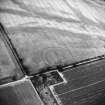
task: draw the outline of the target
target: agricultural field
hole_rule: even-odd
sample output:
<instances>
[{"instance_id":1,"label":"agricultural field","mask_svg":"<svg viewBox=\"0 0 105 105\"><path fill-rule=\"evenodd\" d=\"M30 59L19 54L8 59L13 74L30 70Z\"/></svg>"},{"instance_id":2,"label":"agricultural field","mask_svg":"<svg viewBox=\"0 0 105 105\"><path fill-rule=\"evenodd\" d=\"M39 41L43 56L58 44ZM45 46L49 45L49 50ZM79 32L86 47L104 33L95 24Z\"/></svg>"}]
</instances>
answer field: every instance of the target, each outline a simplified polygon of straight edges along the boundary
<instances>
[{"instance_id":1,"label":"agricultural field","mask_svg":"<svg viewBox=\"0 0 105 105\"><path fill-rule=\"evenodd\" d=\"M69 64L86 59L95 57L101 55L105 54L105 44L104 40L105 40L104 34L105 34L104 26L104 22L100 21L101 15L97 15L96 11L93 7L89 6L84 2L81 0L77 4L72 1L67 0L65 3L63 0L57 1L45 1L45 0L37 2L34 0L31 3L27 0L19 1L21 0L10 0L12 1L7 0L7 2L2 1L0 5L1 13L0 18L2 22L7 28L9 32L9 36L11 39L17 51L22 59L24 64L31 74L36 73L41 69L46 67L60 65L65 64ZM93 12L92 13L88 11L86 16L82 10L83 7L85 10L84 6L88 6L86 7L93 10ZM76 10L75 6L77 5L79 9L80 10ZM91 15L94 12L95 17ZM7 4L11 5L8 8ZM97 6L97 10L100 11L100 10ZM59 2L61 5L60 7L58 4ZM103 9L102 12L104 12Z\"/></svg>"},{"instance_id":2,"label":"agricultural field","mask_svg":"<svg viewBox=\"0 0 105 105\"><path fill-rule=\"evenodd\" d=\"M5 45L1 39L0 40L0 80L6 78L13 77L15 74L16 67L15 66L8 51Z\"/></svg>"},{"instance_id":3,"label":"agricultural field","mask_svg":"<svg viewBox=\"0 0 105 105\"><path fill-rule=\"evenodd\" d=\"M105 97L105 61L105 2L97 0L0 0L0 24L2 23L6 31L9 38L13 49L11 51L7 48L10 46L5 46L5 43L0 39L0 83L1 85L1 80L6 79L8 80L4 83L10 83L2 85L5 86L3 87L0 85L0 101L8 102L10 99L11 103L7 105L14 105L15 102L18 105L32 105L36 103L36 105L98 105L105 105L99 103L105 103L103 100ZM21 67L17 68L16 61L17 60ZM16 54L18 59L14 60L14 58ZM8 79L11 79L12 76L12 84ZM14 50L17 53L10 53ZM21 74L23 78L20 78Z\"/></svg>"}]
</instances>

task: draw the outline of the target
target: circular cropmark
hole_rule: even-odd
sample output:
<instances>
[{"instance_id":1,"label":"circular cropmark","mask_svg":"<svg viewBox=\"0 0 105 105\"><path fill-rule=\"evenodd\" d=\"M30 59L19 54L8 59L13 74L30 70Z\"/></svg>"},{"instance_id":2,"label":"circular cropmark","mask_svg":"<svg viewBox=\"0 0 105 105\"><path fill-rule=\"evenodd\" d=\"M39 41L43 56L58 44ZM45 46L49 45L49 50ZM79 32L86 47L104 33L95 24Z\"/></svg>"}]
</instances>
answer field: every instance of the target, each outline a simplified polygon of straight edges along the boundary
<instances>
[{"instance_id":1,"label":"circular cropmark","mask_svg":"<svg viewBox=\"0 0 105 105\"><path fill-rule=\"evenodd\" d=\"M68 50L67 52L67 49L61 46L58 46L54 47L49 47L43 50L43 60L47 65L52 66L57 65L61 65L67 61L68 55L70 55Z\"/></svg>"}]
</instances>

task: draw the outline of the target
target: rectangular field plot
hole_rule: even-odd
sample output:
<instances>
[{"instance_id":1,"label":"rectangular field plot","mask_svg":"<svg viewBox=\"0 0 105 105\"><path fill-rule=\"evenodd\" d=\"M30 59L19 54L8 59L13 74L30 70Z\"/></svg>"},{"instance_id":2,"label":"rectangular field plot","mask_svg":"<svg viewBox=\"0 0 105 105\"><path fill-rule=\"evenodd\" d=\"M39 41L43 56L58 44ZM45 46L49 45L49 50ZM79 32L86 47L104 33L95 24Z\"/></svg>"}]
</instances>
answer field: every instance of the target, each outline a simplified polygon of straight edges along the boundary
<instances>
[{"instance_id":1,"label":"rectangular field plot","mask_svg":"<svg viewBox=\"0 0 105 105\"><path fill-rule=\"evenodd\" d=\"M97 61L89 64L85 64L77 67L75 68L69 69L63 72L62 73L64 77L67 81L67 83L63 84L61 84L54 86L54 91L59 99L60 99L63 104L64 105L97 105L101 103L105 103L105 60L103 59L104 60Z\"/></svg>"},{"instance_id":2,"label":"rectangular field plot","mask_svg":"<svg viewBox=\"0 0 105 105\"><path fill-rule=\"evenodd\" d=\"M85 19L81 16L79 17L75 14L78 13L70 8L72 7L68 7L67 3L69 4L70 2L62 0L51 0L53 1L45 0L41 1L33 0L30 3L28 0L24 1L25 0L19 1L18 0L14 1L7 1L9 2L4 1L0 2L0 18L1 22L5 25L8 30L9 34L9 36L21 59L24 66L27 70L27 74L29 75L36 74L40 72L43 72L45 68L51 67L55 67L55 69L57 65L61 65L70 64L79 61L98 56L105 54L105 47L104 49L105 44L104 37L100 35L102 34L100 27L96 24L90 23L90 21ZM97 29L96 32L92 32L95 30L93 29ZM91 31L88 29L92 27ZM58 4L58 3L62 5L58 5ZM101 31L97 31L98 29Z\"/></svg>"},{"instance_id":3,"label":"rectangular field plot","mask_svg":"<svg viewBox=\"0 0 105 105\"><path fill-rule=\"evenodd\" d=\"M1 38L2 33L0 33L0 84L7 83L5 82L10 82L14 80L20 79L23 75L22 71L20 70L18 66L20 65L16 64L16 62L14 62L14 59L16 58L12 57L12 55L10 53L9 49L10 50L9 48L8 50L9 44L7 47L5 43Z\"/></svg>"},{"instance_id":4,"label":"rectangular field plot","mask_svg":"<svg viewBox=\"0 0 105 105\"><path fill-rule=\"evenodd\" d=\"M0 105L42 105L42 104L36 92L36 91L33 86L30 80L25 78L22 79L8 84L2 85L0 87Z\"/></svg>"}]
</instances>

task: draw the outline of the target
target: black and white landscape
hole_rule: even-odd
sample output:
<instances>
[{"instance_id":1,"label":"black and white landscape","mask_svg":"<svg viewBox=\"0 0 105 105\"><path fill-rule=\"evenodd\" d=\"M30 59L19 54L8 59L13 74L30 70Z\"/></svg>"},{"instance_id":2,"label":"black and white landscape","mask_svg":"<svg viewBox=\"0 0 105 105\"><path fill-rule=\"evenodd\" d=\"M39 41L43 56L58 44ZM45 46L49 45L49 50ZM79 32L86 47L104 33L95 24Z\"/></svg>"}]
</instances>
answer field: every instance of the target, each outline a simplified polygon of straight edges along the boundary
<instances>
[{"instance_id":1,"label":"black and white landscape","mask_svg":"<svg viewBox=\"0 0 105 105\"><path fill-rule=\"evenodd\" d=\"M70 65L80 61L97 57L105 54L105 0L0 0L0 21L8 32L8 35L19 56L19 59L21 59L21 62L26 71L28 76L32 76L36 74L43 73L49 68L56 68L60 65L61 66ZM94 102L91 100L101 100L96 97L104 97L104 88L103 88L105 72L104 71L104 60L99 61L95 61L95 63L90 63L83 66L80 66L72 70L71 68L67 70L60 72L64 77L67 81L67 84L63 86L59 85L53 87L55 92L61 101L62 105L83 105L87 102L87 105L102 105L98 102L100 101ZM3 52L6 52L6 50L0 50L0 78L5 77L5 75L9 75L13 73L14 66L4 66L5 63L10 63L9 58L5 56ZM82 94L82 90L72 93L70 91L81 88L82 87L86 87L87 90L83 90L86 93ZM84 97L75 96L79 94ZM89 104L87 101L88 100L92 101ZM89 95L86 91L90 91ZM75 77L71 80L73 75ZM53 105L48 103L47 103L47 105ZM0 46L3 44L1 42ZM65 98L68 97L68 100ZM18 104L21 105L23 104Z\"/></svg>"}]
</instances>

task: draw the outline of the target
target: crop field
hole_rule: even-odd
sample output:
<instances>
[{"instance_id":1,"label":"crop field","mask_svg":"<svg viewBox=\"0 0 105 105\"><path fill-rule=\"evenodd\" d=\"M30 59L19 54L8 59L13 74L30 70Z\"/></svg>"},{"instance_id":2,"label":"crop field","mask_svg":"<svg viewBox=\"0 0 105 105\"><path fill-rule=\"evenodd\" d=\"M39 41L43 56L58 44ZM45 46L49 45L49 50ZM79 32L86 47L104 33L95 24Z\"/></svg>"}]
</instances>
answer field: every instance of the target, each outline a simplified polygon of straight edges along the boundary
<instances>
[{"instance_id":1,"label":"crop field","mask_svg":"<svg viewBox=\"0 0 105 105\"><path fill-rule=\"evenodd\" d=\"M105 65L104 66L105 60L99 60L101 61L92 62L94 63L87 64L73 68L74 69L67 69L67 70L62 72L63 77L64 77L67 82L68 83L64 83L53 85L51 86L54 88L50 88L55 95L56 99L60 100L63 105L93 105L97 105L99 103L105 103L105 99L104 101L105 95L105 69L104 71Z\"/></svg>"},{"instance_id":2,"label":"crop field","mask_svg":"<svg viewBox=\"0 0 105 105\"><path fill-rule=\"evenodd\" d=\"M8 51L5 45L1 39L0 40L0 79L2 79L12 77L16 74L15 73L16 68L14 64Z\"/></svg>"},{"instance_id":3,"label":"crop field","mask_svg":"<svg viewBox=\"0 0 105 105\"><path fill-rule=\"evenodd\" d=\"M0 17L1 22L6 26L8 30L10 35L9 36L11 39L21 59L22 59L23 63L31 74L39 72L41 68L42 69L51 66L53 66L65 64L69 64L86 59L95 57L101 55L105 54L105 48L104 50L105 45L103 33L104 33L104 31L100 25L92 21L80 14L71 7L76 5L69 6L67 6L73 2L74 1L69 1L65 2L61 0L58 2L63 6L58 6L56 1L52 1L46 2L43 0L43 4L42 6L41 2L36 2L36 0L33 0L33 3L27 1L18 1L14 0L12 1L7 0L7 2L2 1L0 6L1 10ZM10 6L9 8L7 5L8 3ZM34 11L37 9L39 11ZM49 8L49 11L46 10ZM32 5L35 4L34 6Z\"/></svg>"},{"instance_id":4,"label":"crop field","mask_svg":"<svg viewBox=\"0 0 105 105\"><path fill-rule=\"evenodd\" d=\"M86 59L95 57L101 55L103 55L105 51L104 46L104 41L98 39L92 38L88 35L78 34L78 35L68 31L64 31L55 29L41 28L36 28L38 29L33 29L33 31L31 33L23 31L19 32L15 32L15 33L10 35L10 37L12 40L19 53L20 57L24 60L24 65L27 65L25 66L30 67L30 71L34 73L35 72L34 69L37 70L44 67L49 66L53 66L59 64L69 64Z\"/></svg>"},{"instance_id":5,"label":"crop field","mask_svg":"<svg viewBox=\"0 0 105 105\"><path fill-rule=\"evenodd\" d=\"M42 103L46 105L102 105L99 103L104 103L103 100L105 97L105 50L105 6L101 4L94 0L0 0L0 24L2 23L6 30L8 35L8 39L11 44L13 49L8 50L7 46L5 46L6 40L5 43L0 39L0 105L1 103L9 105L42 105ZM87 63L85 62L88 58L88 60L98 58L96 57L100 57L100 59L96 60ZM17 67L15 63L21 64ZM0 38L5 34L0 34ZM6 81L8 84L4 84L4 81ZM19 56L13 56L17 54ZM83 64L80 63L84 61ZM71 67L72 63L74 65Z\"/></svg>"},{"instance_id":6,"label":"crop field","mask_svg":"<svg viewBox=\"0 0 105 105\"><path fill-rule=\"evenodd\" d=\"M0 104L3 105L15 105L13 104L18 105L22 105L20 104L25 105L35 105L33 104L38 105L42 105L42 104L39 98L38 97L38 96L30 80L25 78L23 78L23 79L13 83L6 85L0 87Z\"/></svg>"}]
</instances>

